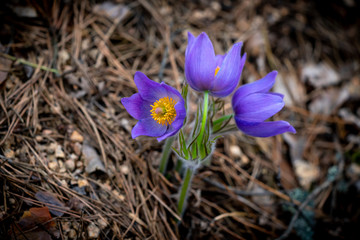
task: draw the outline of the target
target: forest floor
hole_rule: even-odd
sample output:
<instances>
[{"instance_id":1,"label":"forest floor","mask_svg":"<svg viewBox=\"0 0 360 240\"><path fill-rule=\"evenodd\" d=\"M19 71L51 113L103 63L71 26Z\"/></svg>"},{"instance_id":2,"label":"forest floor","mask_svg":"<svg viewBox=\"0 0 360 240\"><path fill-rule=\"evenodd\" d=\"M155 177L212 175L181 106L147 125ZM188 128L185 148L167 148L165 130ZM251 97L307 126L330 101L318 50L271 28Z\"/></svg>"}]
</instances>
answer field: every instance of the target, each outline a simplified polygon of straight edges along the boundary
<instances>
[{"instance_id":1,"label":"forest floor","mask_svg":"<svg viewBox=\"0 0 360 240\"><path fill-rule=\"evenodd\" d=\"M321 1L179 1L144 0L97 3L93 1L20 1L4 1L0 10L0 232L2 239L278 239L360 239L360 135L360 33L359 2L329 0L325 7ZM279 72L273 91L285 94L285 108L273 118L290 122L297 129L297 134L284 134L269 138L254 138L237 131L219 138L210 165L201 167L194 178L188 201L188 206L183 216L177 214L177 194L182 177L174 169L176 157L172 157L165 176L157 171L163 143L149 137L131 138L131 130L136 122L126 111L120 100L137 92L133 77L136 71L141 71L155 81L162 81L180 90L185 83L184 68L188 30L195 35L206 32L212 41L217 54L224 54L236 42L243 41L247 59L241 79L242 84L255 81L274 69ZM231 97L224 99L225 111L231 112ZM197 101L199 94L190 90L191 99Z\"/></svg>"}]
</instances>

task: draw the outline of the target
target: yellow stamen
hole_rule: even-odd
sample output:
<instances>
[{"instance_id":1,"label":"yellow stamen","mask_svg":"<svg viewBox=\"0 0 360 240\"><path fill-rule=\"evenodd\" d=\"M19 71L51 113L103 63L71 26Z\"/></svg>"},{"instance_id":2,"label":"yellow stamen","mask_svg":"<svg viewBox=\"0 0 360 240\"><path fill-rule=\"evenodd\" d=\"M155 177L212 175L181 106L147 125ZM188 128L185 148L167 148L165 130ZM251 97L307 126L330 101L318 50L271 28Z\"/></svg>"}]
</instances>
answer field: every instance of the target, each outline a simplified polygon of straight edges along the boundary
<instances>
[{"instance_id":1,"label":"yellow stamen","mask_svg":"<svg viewBox=\"0 0 360 240\"><path fill-rule=\"evenodd\" d=\"M218 65L217 68L215 70L215 77L220 69L220 67Z\"/></svg>"},{"instance_id":2,"label":"yellow stamen","mask_svg":"<svg viewBox=\"0 0 360 240\"><path fill-rule=\"evenodd\" d=\"M150 110L152 118L160 124L165 125L171 124L174 120L176 116L176 111L174 105L175 107L176 102L174 99L167 97L163 97L158 100L151 105L152 109Z\"/></svg>"}]
</instances>

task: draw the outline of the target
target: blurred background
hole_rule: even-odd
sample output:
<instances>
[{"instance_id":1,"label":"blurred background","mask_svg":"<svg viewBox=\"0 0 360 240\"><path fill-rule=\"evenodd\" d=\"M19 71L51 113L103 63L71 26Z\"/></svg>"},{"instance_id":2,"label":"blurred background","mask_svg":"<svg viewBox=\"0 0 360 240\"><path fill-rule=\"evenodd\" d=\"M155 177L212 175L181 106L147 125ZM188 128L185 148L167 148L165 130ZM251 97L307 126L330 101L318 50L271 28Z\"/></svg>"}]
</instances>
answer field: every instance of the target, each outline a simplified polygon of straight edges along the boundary
<instances>
[{"instance_id":1,"label":"blurred background","mask_svg":"<svg viewBox=\"0 0 360 240\"><path fill-rule=\"evenodd\" d=\"M360 169L360 33L359 2L351 0L309 1L260 1L164 1L160 0L114 1L79 1L59 0L53 1L16 0L2 2L0 12L0 234L5 239L302 239L359 239ZM141 71L157 82L163 81L179 90L185 84L184 67L188 30L195 35L206 32L212 40L216 54L224 54L236 42L243 41L247 60L241 79L241 84L253 82L275 69L279 72L273 91L285 94L285 108L273 119L289 121L296 129L298 134L285 134L266 139L249 137L239 131L226 135L218 140L211 164L200 169L194 179L187 209L181 221L176 212L177 193L182 178L173 168L177 159L173 155L165 177L157 171L163 143L148 137L131 138L131 130L136 122L126 111L119 101L123 97L128 97L137 91L133 78L135 71ZM191 90L191 109L195 109L199 94ZM231 112L231 96L223 100L225 111Z\"/></svg>"}]
</instances>

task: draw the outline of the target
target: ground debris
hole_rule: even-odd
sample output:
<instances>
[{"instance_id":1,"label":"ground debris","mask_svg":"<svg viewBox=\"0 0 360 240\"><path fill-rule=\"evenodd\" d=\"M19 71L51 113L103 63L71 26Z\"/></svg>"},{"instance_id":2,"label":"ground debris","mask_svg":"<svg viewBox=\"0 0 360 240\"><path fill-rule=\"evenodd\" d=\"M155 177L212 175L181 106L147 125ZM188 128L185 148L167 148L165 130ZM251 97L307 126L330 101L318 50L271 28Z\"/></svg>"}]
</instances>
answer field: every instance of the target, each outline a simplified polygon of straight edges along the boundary
<instances>
[{"instance_id":1,"label":"ground debris","mask_svg":"<svg viewBox=\"0 0 360 240\"><path fill-rule=\"evenodd\" d=\"M320 1L192 1L126 0L117 1L5 1L0 16L0 211L1 222L0 236L5 239L177 239L275 239L288 230L291 215L298 212L298 221L288 234L288 239L360 239L357 227L359 223L360 103L359 2L330 0L326 6ZM174 154L164 176L157 172L162 146L155 138L145 137L131 139L131 131L137 120L129 117L120 100L138 91L133 78L136 71L141 71L156 81L163 82L179 89L185 84L184 67L188 30L196 36L205 31L212 40L216 54L223 54L236 42L242 41L247 60L241 78L241 84L250 83L265 76L269 71L278 70L278 76L273 90L285 95L285 108L275 116L273 120L283 119L291 123L297 131L296 135L285 134L267 139L249 137L239 131L219 137L210 165L200 168L194 179L187 210L181 218L177 214L176 195L181 179L181 174L173 170L176 165ZM305 197L328 180L328 170L337 169L341 158L345 165L341 178L317 193L310 205L298 211ZM203 94L190 90L188 111L192 111ZM230 97L223 100L226 114L233 113ZM15 228L22 222L37 223L30 229ZM41 220L33 214L36 208L46 217Z\"/></svg>"}]
</instances>

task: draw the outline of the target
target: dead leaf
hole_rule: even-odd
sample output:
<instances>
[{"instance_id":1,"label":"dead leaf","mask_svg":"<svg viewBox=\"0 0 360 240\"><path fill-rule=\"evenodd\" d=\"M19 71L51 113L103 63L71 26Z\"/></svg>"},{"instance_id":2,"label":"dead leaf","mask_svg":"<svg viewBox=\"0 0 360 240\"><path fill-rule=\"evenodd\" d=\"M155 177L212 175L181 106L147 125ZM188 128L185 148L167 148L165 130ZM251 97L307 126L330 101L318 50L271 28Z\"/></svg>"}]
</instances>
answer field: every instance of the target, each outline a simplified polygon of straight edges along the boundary
<instances>
[{"instance_id":1,"label":"dead leaf","mask_svg":"<svg viewBox=\"0 0 360 240\"><path fill-rule=\"evenodd\" d=\"M360 117L354 114L350 109L346 108L343 108L339 110L339 115L344 119L347 121L351 122L355 124L360 128Z\"/></svg>"},{"instance_id":2,"label":"dead leaf","mask_svg":"<svg viewBox=\"0 0 360 240\"><path fill-rule=\"evenodd\" d=\"M306 100L306 92L304 88L303 84L299 83L294 73L282 72L279 73L277 77L274 87L274 92L276 92L280 93L284 95L284 99L285 105L290 106L294 105L297 103L304 103Z\"/></svg>"},{"instance_id":3,"label":"dead leaf","mask_svg":"<svg viewBox=\"0 0 360 240\"><path fill-rule=\"evenodd\" d=\"M315 165L304 160L302 157L306 142L306 137L295 137L291 134L286 133L284 136L284 140L289 144L290 148L290 154L295 173L301 186L306 189L309 189L312 182L318 179L320 175L320 169Z\"/></svg>"},{"instance_id":4,"label":"dead leaf","mask_svg":"<svg viewBox=\"0 0 360 240\"><path fill-rule=\"evenodd\" d=\"M309 110L313 113L328 115L332 114L335 109L342 105L345 101L349 99L350 94L349 96L348 88L346 87L342 87L341 89L337 88L332 88L324 90L322 90L318 96L313 99L309 105Z\"/></svg>"},{"instance_id":5,"label":"dead leaf","mask_svg":"<svg viewBox=\"0 0 360 240\"><path fill-rule=\"evenodd\" d=\"M38 208L30 208L30 210L23 213L23 215L17 223L18 226L13 228L15 231L16 239L34 239L47 240L51 240L52 238L51 234L56 237L59 237L59 232L56 228L56 223L52 219L48 207L42 207Z\"/></svg>"},{"instance_id":6,"label":"dead leaf","mask_svg":"<svg viewBox=\"0 0 360 240\"><path fill-rule=\"evenodd\" d=\"M112 19L113 20L121 21L122 19L126 17L126 16L129 12L129 8L126 6L122 4L118 4L108 1L107 1L100 4L96 4L93 9L93 12L99 15L104 15Z\"/></svg>"},{"instance_id":7,"label":"dead leaf","mask_svg":"<svg viewBox=\"0 0 360 240\"><path fill-rule=\"evenodd\" d=\"M64 203L57 199L53 194L46 192L42 191L38 191L35 195L35 198L39 201L48 206L50 210L50 212L56 216L63 216L64 214L65 213L61 212L57 210L60 208L60 209L66 210L69 208L65 207ZM57 208L56 207L56 211L54 207L51 206L58 206L59 208Z\"/></svg>"},{"instance_id":8,"label":"dead leaf","mask_svg":"<svg viewBox=\"0 0 360 240\"><path fill-rule=\"evenodd\" d=\"M310 84L317 88L336 84L340 81L340 77L338 73L331 66L326 63L321 62L317 64L313 63L308 63L304 65L301 71L301 78L303 82L309 81Z\"/></svg>"},{"instance_id":9,"label":"dead leaf","mask_svg":"<svg viewBox=\"0 0 360 240\"><path fill-rule=\"evenodd\" d=\"M255 193L253 197L252 195L252 200L257 204L260 206L267 206L265 207L273 206L275 200L273 196L269 194L270 195L265 194L268 192L266 190L262 188L257 185L254 185L254 186L251 190L252 193ZM262 194L264 194L265 195L260 195ZM257 195L258 193L259 195Z\"/></svg>"},{"instance_id":10,"label":"dead leaf","mask_svg":"<svg viewBox=\"0 0 360 240\"><path fill-rule=\"evenodd\" d=\"M67 203L70 209L72 209L76 211L80 211L79 212L84 208L84 204L79 198L73 197L67 202Z\"/></svg>"},{"instance_id":11,"label":"dead leaf","mask_svg":"<svg viewBox=\"0 0 360 240\"><path fill-rule=\"evenodd\" d=\"M33 7L27 6L14 6L12 8L16 15L20 16L18 17L36 18L38 16L36 11Z\"/></svg>"},{"instance_id":12,"label":"dead leaf","mask_svg":"<svg viewBox=\"0 0 360 240\"><path fill-rule=\"evenodd\" d=\"M101 159L97 152L94 148L90 146L85 143L83 146L82 151L83 154L85 159L85 164L86 166L85 171L90 174L98 170L105 172L105 168Z\"/></svg>"},{"instance_id":13,"label":"dead leaf","mask_svg":"<svg viewBox=\"0 0 360 240\"><path fill-rule=\"evenodd\" d=\"M55 222L54 221L50 221L52 218L50 214L49 209L48 207L42 207L38 208L32 208L28 211L25 211L20 219L18 223L22 230L27 230L35 227L36 225L41 224L48 222L46 226L48 228L56 226Z\"/></svg>"},{"instance_id":14,"label":"dead leaf","mask_svg":"<svg viewBox=\"0 0 360 240\"><path fill-rule=\"evenodd\" d=\"M70 74L65 77L67 80L69 84L73 85L73 87L75 91L71 93L71 97L72 96L76 98L80 98L86 95L87 94L92 92L92 89L89 82L85 78L77 76L76 74Z\"/></svg>"},{"instance_id":15,"label":"dead leaf","mask_svg":"<svg viewBox=\"0 0 360 240\"><path fill-rule=\"evenodd\" d=\"M295 172L297 176L302 187L306 189L310 189L311 183L318 179L320 176L320 171L319 167L313 164L301 159L297 159L294 163Z\"/></svg>"},{"instance_id":16,"label":"dead leaf","mask_svg":"<svg viewBox=\"0 0 360 240\"><path fill-rule=\"evenodd\" d=\"M6 80L8 73L10 70L12 63L13 62L9 59L2 57L0 57L0 85ZM5 48L1 43L0 45L0 51L3 52L4 52Z\"/></svg>"},{"instance_id":17,"label":"dead leaf","mask_svg":"<svg viewBox=\"0 0 360 240\"><path fill-rule=\"evenodd\" d=\"M78 131L74 130L71 135L70 138L71 141L76 142L83 142L84 138Z\"/></svg>"}]
</instances>

